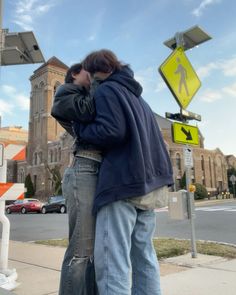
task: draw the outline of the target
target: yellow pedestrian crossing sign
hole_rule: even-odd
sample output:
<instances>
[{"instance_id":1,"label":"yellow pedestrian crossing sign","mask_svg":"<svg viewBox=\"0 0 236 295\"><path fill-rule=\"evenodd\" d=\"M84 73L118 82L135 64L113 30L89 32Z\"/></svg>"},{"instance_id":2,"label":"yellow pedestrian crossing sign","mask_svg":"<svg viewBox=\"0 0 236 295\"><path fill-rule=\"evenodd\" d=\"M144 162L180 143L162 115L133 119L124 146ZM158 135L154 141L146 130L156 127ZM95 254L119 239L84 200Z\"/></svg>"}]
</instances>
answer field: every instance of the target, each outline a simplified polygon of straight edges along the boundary
<instances>
[{"instance_id":1,"label":"yellow pedestrian crossing sign","mask_svg":"<svg viewBox=\"0 0 236 295\"><path fill-rule=\"evenodd\" d=\"M183 144L198 145L199 143L199 138L198 127L185 124L181 123L174 122L173 124L172 122L172 129L173 141L176 143Z\"/></svg>"},{"instance_id":2,"label":"yellow pedestrian crossing sign","mask_svg":"<svg viewBox=\"0 0 236 295\"><path fill-rule=\"evenodd\" d=\"M179 47L170 54L170 55L159 68L159 72L165 81L181 108L186 108L189 104L193 97L201 86L201 83L197 75L187 57L184 52L183 47Z\"/></svg>"}]
</instances>

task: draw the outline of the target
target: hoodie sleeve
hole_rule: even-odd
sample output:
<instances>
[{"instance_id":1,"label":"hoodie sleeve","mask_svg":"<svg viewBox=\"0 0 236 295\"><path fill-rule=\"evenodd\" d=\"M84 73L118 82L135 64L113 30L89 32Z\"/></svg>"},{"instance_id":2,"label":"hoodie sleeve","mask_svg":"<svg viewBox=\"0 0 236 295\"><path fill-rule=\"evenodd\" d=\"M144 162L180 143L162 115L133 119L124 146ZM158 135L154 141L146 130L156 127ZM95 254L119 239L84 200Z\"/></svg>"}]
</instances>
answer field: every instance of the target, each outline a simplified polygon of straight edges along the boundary
<instances>
[{"instance_id":1,"label":"hoodie sleeve","mask_svg":"<svg viewBox=\"0 0 236 295\"><path fill-rule=\"evenodd\" d=\"M112 88L104 85L100 87L104 90L102 91L98 91L96 96L95 94L96 112L97 112L95 120L91 123L87 125L74 123L73 127L75 134L84 140L92 144L94 144L102 148L107 148L112 147L125 141L127 131L125 115L121 106L119 98Z\"/></svg>"},{"instance_id":2,"label":"hoodie sleeve","mask_svg":"<svg viewBox=\"0 0 236 295\"><path fill-rule=\"evenodd\" d=\"M56 120L60 121L64 121L72 122L70 121L85 122L90 122L94 119L95 115L95 111L94 100L84 89L73 84L65 84L60 86L57 92L56 92L51 112L51 114Z\"/></svg>"}]
</instances>

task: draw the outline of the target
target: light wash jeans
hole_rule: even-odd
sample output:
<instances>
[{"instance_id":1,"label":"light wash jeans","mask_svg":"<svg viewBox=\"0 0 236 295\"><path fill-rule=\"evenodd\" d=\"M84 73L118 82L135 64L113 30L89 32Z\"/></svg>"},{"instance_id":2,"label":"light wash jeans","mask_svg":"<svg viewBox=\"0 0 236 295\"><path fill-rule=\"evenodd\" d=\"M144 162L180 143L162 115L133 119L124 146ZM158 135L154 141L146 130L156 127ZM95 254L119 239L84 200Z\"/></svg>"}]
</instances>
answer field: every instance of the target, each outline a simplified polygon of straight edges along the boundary
<instances>
[{"instance_id":1,"label":"light wash jeans","mask_svg":"<svg viewBox=\"0 0 236 295\"><path fill-rule=\"evenodd\" d=\"M161 295L160 284L160 278L159 265L153 245L152 240L154 234L156 219L155 214L153 210L143 210L136 208L133 204L124 200L114 202L100 209L97 215L96 224L95 249L94 255L96 279L99 293L99 295Z\"/></svg>"},{"instance_id":2,"label":"light wash jeans","mask_svg":"<svg viewBox=\"0 0 236 295\"><path fill-rule=\"evenodd\" d=\"M95 223L94 217L91 215L97 181L97 177L100 165L98 162L84 158L74 158L73 162L71 167L66 169L63 179L62 188L66 201L69 223L69 244L65 254L62 266L59 295L92 295L97 294L95 280L93 256L94 247Z\"/></svg>"}]
</instances>

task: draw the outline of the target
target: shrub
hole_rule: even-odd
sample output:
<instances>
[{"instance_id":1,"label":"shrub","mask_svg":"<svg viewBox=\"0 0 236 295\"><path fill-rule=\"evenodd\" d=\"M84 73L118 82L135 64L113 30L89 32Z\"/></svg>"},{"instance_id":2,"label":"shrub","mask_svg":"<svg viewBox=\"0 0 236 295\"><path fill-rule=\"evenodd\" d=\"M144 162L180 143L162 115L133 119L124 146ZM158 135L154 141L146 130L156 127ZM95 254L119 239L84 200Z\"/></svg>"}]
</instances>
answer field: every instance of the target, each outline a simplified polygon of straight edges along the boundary
<instances>
[{"instance_id":1,"label":"shrub","mask_svg":"<svg viewBox=\"0 0 236 295\"><path fill-rule=\"evenodd\" d=\"M25 179L25 188L27 189L25 193L25 198L28 198L34 196L35 192L34 186L32 182L30 174L28 174Z\"/></svg>"},{"instance_id":2,"label":"shrub","mask_svg":"<svg viewBox=\"0 0 236 295\"><path fill-rule=\"evenodd\" d=\"M203 184L195 183L196 190L194 194L194 198L195 200L207 198L208 196L207 190L206 190L205 186L201 185Z\"/></svg>"}]
</instances>

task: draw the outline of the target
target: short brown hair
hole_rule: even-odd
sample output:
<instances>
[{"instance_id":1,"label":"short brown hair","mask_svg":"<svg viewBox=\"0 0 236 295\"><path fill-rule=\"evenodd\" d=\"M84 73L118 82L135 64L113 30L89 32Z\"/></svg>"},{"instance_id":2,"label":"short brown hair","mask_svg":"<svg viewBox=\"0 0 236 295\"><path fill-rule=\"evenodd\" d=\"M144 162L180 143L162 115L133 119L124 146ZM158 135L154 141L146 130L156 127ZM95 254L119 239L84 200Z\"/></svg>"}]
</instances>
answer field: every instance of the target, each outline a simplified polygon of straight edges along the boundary
<instances>
[{"instance_id":1,"label":"short brown hair","mask_svg":"<svg viewBox=\"0 0 236 295\"><path fill-rule=\"evenodd\" d=\"M72 74L79 74L82 68L82 64L81 63L77 63L77 64L72 65L68 70L65 77L65 83L73 83L74 79L72 76Z\"/></svg>"},{"instance_id":2,"label":"short brown hair","mask_svg":"<svg viewBox=\"0 0 236 295\"><path fill-rule=\"evenodd\" d=\"M116 70L120 70L123 65L112 51L106 49L102 49L102 50L92 52L86 57L82 63L83 68L87 71L93 74L96 72L110 73Z\"/></svg>"}]
</instances>

